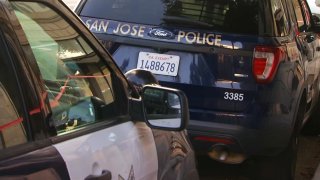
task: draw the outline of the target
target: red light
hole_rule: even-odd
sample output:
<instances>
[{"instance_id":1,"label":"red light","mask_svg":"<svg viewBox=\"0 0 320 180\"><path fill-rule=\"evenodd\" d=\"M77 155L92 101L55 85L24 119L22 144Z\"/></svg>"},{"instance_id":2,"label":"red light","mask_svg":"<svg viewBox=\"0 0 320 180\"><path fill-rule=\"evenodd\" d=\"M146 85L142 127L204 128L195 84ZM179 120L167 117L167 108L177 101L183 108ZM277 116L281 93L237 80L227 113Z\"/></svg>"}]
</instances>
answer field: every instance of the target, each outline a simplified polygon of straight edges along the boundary
<instances>
[{"instance_id":1,"label":"red light","mask_svg":"<svg viewBox=\"0 0 320 180\"><path fill-rule=\"evenodd\" d=\"M234 144L236 143L232 140L227 138L218 138L212 137L202 136L198 136L193 139L195 140L202 141L213 142L217 143L230 144Z\"/></svg>"},{"instance_id":2,"label":"red light","mask_svg":"<svg viewBox=\"0 0 320 180\"><path fill-rule=\"evenodd\" d=\"M255 59L253 66L254 74L258 75L262 75L264 71L266 64L266 59L260 58L262 59L257 59L259 58Z\"/></svg>"},{"instance_id":3,"label":"red light","mask_svg":"<svg viewBox=\"0 0 320 180\"><path fill-rule=\"evenodd\" d=\"M255 49L253 56L253 74L257 82L260 83L266 84L272 81L276 73L278 67L281 61L284 60L284 48L280 47L275 47L257 46Z\"/></svg>"}]
</instances>

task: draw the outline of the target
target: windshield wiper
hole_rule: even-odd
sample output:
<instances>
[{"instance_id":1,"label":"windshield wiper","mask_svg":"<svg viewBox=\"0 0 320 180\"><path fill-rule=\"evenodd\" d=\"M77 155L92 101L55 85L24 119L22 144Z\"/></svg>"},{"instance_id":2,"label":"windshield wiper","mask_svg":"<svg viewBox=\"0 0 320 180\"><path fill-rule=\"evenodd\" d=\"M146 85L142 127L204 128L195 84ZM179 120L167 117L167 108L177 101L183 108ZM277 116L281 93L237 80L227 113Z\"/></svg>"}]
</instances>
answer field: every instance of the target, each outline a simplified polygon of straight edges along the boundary
<instances>
[{"instance_id":1,"label":"windshield wiper","mask_svg":"<svg viewBox=\"0 0 320 180\"><path fill-rule=\"evenodd\" d=\"M167 23L177 23L183 25L196 25L208 28L213 28L213 25L208 23L186 18L173 16L164 16L161 20Z\"/></svg>"}]
</instances>

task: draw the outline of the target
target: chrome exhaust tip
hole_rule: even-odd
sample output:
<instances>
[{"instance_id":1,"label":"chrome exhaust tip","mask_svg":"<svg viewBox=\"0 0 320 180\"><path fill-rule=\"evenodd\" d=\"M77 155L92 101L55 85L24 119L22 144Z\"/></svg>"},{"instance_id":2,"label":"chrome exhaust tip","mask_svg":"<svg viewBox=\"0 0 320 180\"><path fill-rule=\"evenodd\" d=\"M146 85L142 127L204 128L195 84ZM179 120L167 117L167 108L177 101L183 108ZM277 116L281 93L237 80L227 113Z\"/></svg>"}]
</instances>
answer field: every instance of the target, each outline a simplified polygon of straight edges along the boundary
<instances>
[{"instance_id":1,"label":"chrome exhaust tip","mask_svg":"<svg viewBox=\"0 0 320 180\"><path fill-rule=\"evenodd\" d=\"M241 164L246 158L246 156L244 154L235 152L231 152L228 147L227 145L221 144L215 144L217 145L213 145L211 149L208 153L208 155L211 159L216 160L220 162L221 162L229 164Z\"/></svg>"}]
</instances>

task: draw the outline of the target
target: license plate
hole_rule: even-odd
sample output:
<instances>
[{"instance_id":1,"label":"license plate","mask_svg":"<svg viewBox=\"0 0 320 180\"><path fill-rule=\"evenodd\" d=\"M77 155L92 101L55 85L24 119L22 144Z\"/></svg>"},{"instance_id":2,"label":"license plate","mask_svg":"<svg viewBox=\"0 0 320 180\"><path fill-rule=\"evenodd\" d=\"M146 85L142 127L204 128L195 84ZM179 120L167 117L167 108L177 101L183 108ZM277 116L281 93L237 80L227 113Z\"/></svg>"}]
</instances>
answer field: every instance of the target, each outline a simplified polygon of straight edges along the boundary
<instances>
[{"instance_id":1,"label":"license plate","mask_svg":"<svg viewBox=\"0 0 320 180\"><path fill-rule=\"evenodd\" d=\"M171 55L154 53L144 52L140 52L139 55L137 64L137 68L147 70L155 74L165 75L172 76L177 76L179 67L179 63L180 57L175 55Z\"/></svg>"}]
</instances>

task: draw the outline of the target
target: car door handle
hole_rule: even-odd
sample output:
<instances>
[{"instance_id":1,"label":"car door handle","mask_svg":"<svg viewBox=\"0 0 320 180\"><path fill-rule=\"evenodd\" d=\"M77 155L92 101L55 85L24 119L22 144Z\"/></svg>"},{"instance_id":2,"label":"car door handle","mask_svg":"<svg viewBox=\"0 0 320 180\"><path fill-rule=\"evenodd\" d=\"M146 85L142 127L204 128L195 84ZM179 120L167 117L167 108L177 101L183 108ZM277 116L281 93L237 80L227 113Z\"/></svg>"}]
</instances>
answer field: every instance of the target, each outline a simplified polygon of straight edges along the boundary
<instances>
[{"instance_id":1,"label":"car door handle","mask_svg":"<svg viewBox=\"0 0 320 180\"><path fill-rule=\"evenodd\" d=\"M103 170L101 174L102 175L90 175L85 178L85 180L110 180L112 179L112 175L110 171L108 170Z\"/></svg>"}]
</instances>

